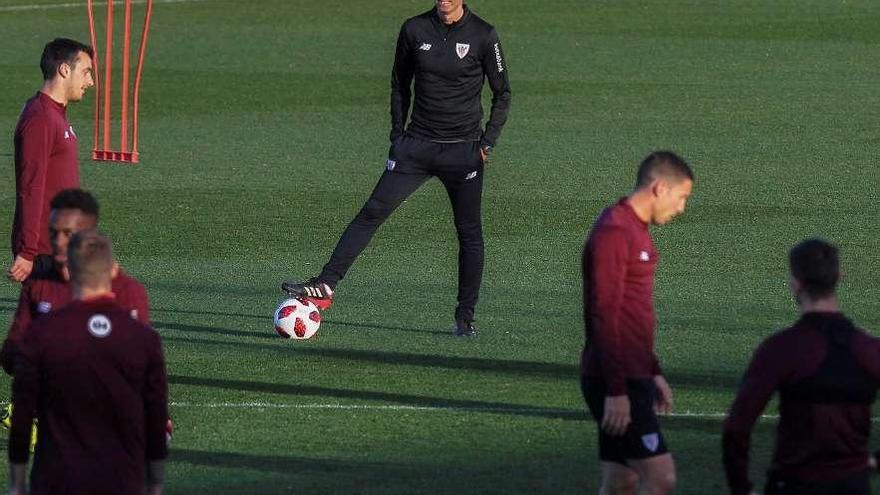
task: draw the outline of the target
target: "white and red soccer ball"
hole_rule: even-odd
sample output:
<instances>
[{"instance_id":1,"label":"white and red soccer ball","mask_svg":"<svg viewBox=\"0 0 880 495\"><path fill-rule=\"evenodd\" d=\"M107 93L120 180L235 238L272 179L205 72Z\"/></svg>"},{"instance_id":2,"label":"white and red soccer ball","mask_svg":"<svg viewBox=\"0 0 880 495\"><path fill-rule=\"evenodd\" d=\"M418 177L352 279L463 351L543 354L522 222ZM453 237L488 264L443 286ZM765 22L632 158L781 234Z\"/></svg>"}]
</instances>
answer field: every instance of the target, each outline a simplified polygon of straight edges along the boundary
<instances>
[{"instance_id":1,"label":"white and red soccer ball","mask_svg":"<svg viewBox=\"0 0 880 495\"><path fill-rule=\"evenodd\" d=\"M315 335L319 328L322 319L318 307L312 302L291 298L282 302L274 313L274 325L276 333L284 338L302 340L308 339Z\"/></svg>"}]
</instances>

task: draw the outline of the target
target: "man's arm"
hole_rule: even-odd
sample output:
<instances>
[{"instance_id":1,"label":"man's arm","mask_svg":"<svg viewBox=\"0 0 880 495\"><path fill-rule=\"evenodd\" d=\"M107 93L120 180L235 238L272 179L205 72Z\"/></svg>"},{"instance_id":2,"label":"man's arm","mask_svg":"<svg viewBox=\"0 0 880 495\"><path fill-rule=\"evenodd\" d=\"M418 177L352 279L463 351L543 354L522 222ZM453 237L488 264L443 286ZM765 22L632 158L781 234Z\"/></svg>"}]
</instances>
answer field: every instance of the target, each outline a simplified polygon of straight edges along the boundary
<instances>
[{"instance_id":1,"label":"man's arm","mask_svg":"<svg viewBox=\"0 0 880 495\"><path fill-rule=\"evenodd\" d=\"M168 421L167 394L167 381L163 351L158 333L151 330L150 353L143 396L145 413L146 449L146 459L149 464L148 469L152 463L161 462L167 457L166 425Z\"/></svg>"},{"instance_id":2,"label":"man's arm","mask_svg":"<svg viewBox=\"0 0 880 495\"><path fill-rule=\"evenodd\" d=\"M495 146L508 116L511 99L511 91L507 71L507 67L500 41L496 30L493 28L487 40L487 46L483 53L482 66L493 94L490 115L481 142L481 149L490 149Z\"/></svg>"},{"instance_id":3,"label":"man's arm","mask_svg":"<svg viewBox=\"0 0 880 495\"><path fill-rule=\"evenodd\" d=\"M777 352L772 340L767 340L758 348L744 376L737 394L724 423L722 436L723 462L731 495L748 495L752 487L748 474L748 468L751 430L779 385L785 366L784 356Z\"/></svg>"},{"instance_id":4,"label":"man's arm","mask_svg":"<svg viewBox=\"0 0 880 495\"><path fill-rule=\"evenodd\" d=\"M28 461L32 426L40 392L40 384L39 336L40 328L32 326L21 342L16 355L15 374L12 385L12 401L14 405L8 443L8 456L10 464L22 466L26 465Z\"/></svg>"},{"instance_id":5,"label":"man's arm","mask_svg":"<svg viewBox=\"0 0 880 495\"><path fill-rule=\"evenodd\" d=\"M608 396L626 395L626 386L623 368L623 355L625 351L620 343L619 323L622 304L628 245L625 232L617 228L602 228L593 233L584 250L582 265L582 271L585 288L584 293L585 323L588 327L589 344L597 349L603 380L608 388Z\"/></svg>"},{"instance_id":6,"label":"man's arm","mask_svg":"<svg viewBox=\"0 0 880 495\"><path fill-rule=\"evenodd\" d=\"M30 296L30 282L25 282L21 289L18 306L8 333L6 338L0 351L0 363L7 374L12 375L14 372L16 348L32 320L31 307L32 309L32 302Z\"/></svg>"},{"instance_id":7,"label":"man's arm","mask_svg":"<svg viewBox=\"0 0 880 495\"><path fill-rule=\"evenodd\" d=\"M406 23L401 28L397 41L394 64L392 69L390 106L391 122L390 140L393 142L403 134L409 113L412 95L411 85L414 73L414 67L410 56L411 50L406 32Z\"/></svg>"},{"instance_id":8,"label":"man's arm","mask_svg":"<svg viewBox=\"0 0 880 495\"><path fill-rule=\"evenodd\" d=\"M18 153L20 158L20 165L17 171L16 194L21 206L21 231L17 237L18 241L12 251L25 260L32 262L37 254L38 244L42 229L41 220L44 209L48 207L48 201L45 197L45 187L48 170L53 131L50 124L46 118L37 116L24 123L20 132Z\"/></svg>"}]
</instances>

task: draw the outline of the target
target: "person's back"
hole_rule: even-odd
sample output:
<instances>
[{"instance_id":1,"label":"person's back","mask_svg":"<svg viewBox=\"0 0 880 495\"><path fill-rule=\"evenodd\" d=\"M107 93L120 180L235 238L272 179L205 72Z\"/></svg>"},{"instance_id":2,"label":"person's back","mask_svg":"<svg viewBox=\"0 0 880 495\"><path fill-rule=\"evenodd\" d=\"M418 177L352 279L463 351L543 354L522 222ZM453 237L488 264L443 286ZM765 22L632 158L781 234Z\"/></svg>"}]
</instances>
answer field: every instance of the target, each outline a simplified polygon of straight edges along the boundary
<instances>
[{"instance_id":1,"label":"person's back","mask_svg":"<svg viewBox=\"0 0 880 495\"><path fill-rule=\"evenodd\" d=\"M748 456L751 429L774 393L779 392L779 421L775 447L765 491L769 495L865 495L869 494L868 465L868 442L871 425L871 408L880 385L880 340L859 329L840 312L834 290L839 272L836 248L820 240L807 240L791 251L792 290L803 314L794 325L773 335L763 342L754 355L724 425L723 458L731 493L735 495L751 493L751 483L748 478Z\"/></svg>"},{"instance_id":2,"label":"person's back","mask_svg":"<svg viewBox=\"0 0 880 495\"><path fill-rule=\"evenodd\" d=\"M13 467L13 484L19 484L27 461L30 427L35 411L40 427L31 479L31 494L144 494L146 479L161 491L161 466L153 465L166 457L167 387L160 336L149 327L132 318L130 312L117 304L109 290L111 257L105 260L106 272L101 274L100 290L90 294L79 286L72 266L71 274L75 300L67 306L33 323L19 344L13 386L14 409L9 444L9 457ZM101 237L87 231L84 236Z\"/></svg>"}]
</instances>

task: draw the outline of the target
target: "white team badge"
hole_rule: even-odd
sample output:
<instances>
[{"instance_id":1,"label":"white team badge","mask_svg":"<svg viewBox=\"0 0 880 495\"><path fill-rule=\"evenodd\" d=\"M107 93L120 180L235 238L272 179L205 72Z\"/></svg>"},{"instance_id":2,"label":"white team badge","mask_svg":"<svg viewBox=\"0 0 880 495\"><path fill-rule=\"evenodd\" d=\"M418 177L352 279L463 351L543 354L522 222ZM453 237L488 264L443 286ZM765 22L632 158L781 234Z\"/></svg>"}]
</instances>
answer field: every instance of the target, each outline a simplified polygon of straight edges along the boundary
<instances>
[{"instance_id":1,"label":"white team badge","mask_svg":"<svg viewBox=\"0 0 880 495\"><path fill-rule=\"evenodd\" d=\"M420 47L419 50L424 51L429 51L432 47L432 45L427 43L423 43Z\"/></svg>"},{"instance_id":2,"label":"white team badge","mask_svg":"<svg viewBox=\"0 0 880 495\"><path fill-rule=\"evenodd\" d=\"M111 333L112 329L109 319L105 316L100 314L96 314L89 318L87 326L90 333L94 336L99 338L103 338L107 336Z\"/></svg>"},{"instance_id":3,"label":"white team badge","mask_svg":"<svg viewBox=\"0 0 880 495\"><path fill-rule=\"evenodd\" d=\"M643 435L641 438L643 445L650 451L655 453L659 446L659 435L656 433L650 433L652 434Z\"/></svg>"},{"instance_id":4,"label":"white team badge","mask_svg":"<svg viewBox=\"0 0 880 495\"><path fill-rule=\"evenodd\" d=\"M391 159L387 159L385 164L386 170L391 171L393 171L396 167L396 161Z\"/></svg>"},{"instance_id":5,"label":"white team badge","mask_svg":"<svg viewBox=\"0 0 880 495\"><path fill-rule=\"evenodd\" d=\"M648 252L646 251L641 251L639 255L639 259L644 262L650 261L650 256Z\"/></svg>"},{"instance_id":6,"label":"white team badge","mask_svg":"<svg viewBox=\"0 0 880 495\"><path fill-rule=\"evenodd\" d=\"M138 310L136 309L132 309L130 312L130 314L131 318L137 320L139 315Z\"/></svg>"},{"instance_id":7,"label":"white team badge","mask_svg":"<svg viewBox=\"0 0 880 495\"><path fill-rule=\"evenodd\" d=\"M462 59L468 54L470 46L469 44L456 43L456 52L459 58Z\"/></svg>"},{"instance_id":8,"label":"white team badge","mask_svg":"<svg viewBox=\"0 0 880 495\"><path fill-rule=\"evenodd\" d=\"M52 306L51 302L45 301L40 301L37 306L37 312L43 314L51 312Z\"/></svg>"}]
</instances>

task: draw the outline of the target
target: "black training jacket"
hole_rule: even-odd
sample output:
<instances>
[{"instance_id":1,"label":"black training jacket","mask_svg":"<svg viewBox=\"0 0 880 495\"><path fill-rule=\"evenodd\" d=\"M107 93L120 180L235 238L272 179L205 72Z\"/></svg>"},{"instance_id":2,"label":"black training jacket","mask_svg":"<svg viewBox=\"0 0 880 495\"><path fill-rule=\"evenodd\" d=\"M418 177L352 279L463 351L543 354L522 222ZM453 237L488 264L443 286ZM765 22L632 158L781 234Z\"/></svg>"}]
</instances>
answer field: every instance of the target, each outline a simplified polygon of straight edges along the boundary
<instances>
[{"instance_id":1,"label":"black training jacket","mask_svg":"<svg viewBox=\"0 0 880 495\"><path fill-rule=\"evenodd\" d=\"M449 26L443 24L435 9L409 19L403 24L398 39L391 81L391 141L403 134L414 91L414 99L407 133L420 138L433 141L481 141L482 145L494 146L507 119L511 97L506 65L496 29L465 7L465 13L459 21ZM484 132L481 128L483 113L481 95L484 79L488 79L493 95L490 116Z\"/></svg>"}]
</instances>

